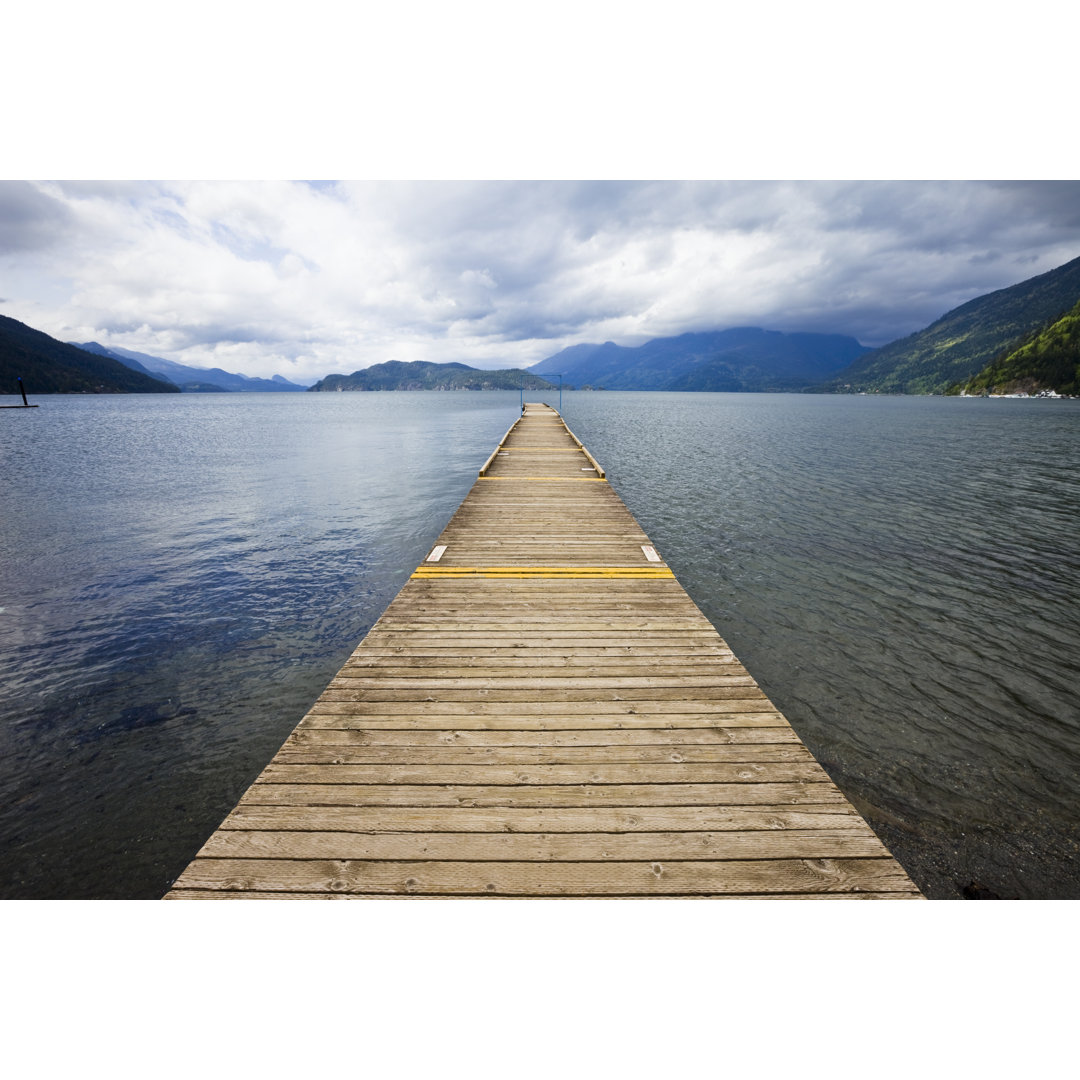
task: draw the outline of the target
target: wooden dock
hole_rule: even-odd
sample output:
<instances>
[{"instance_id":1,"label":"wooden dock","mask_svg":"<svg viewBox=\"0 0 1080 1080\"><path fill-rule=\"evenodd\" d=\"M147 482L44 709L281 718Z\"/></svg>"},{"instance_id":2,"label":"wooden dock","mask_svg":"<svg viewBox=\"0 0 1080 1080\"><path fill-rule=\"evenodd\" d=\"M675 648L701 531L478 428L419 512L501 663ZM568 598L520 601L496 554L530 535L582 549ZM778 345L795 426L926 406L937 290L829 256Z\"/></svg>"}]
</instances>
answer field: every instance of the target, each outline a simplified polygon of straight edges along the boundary
<instances>
[{"instance_id":1,"label":"wooden dock","mask_svg":"<svg viewBox=\"0 0 1080 1080\"><path fill-rule=\"evenodd\" d=\"M171 888L166 898L595 897L918 898L920 893L683 590L594 461L552 408L531 403L497 448L428 556L257 780Z\"/></svg>"}]
</instances>

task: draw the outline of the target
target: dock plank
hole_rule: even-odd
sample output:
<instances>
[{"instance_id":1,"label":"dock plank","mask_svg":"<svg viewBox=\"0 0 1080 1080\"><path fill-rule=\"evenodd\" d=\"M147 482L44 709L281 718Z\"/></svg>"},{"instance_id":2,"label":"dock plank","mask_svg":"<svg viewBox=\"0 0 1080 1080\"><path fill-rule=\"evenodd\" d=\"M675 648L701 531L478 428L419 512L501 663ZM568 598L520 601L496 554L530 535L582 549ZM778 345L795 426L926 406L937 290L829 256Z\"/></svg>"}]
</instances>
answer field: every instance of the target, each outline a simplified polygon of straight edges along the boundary
<instances>
[{"instance_id":1,"label":"dock plank","mask_svg":"<svg viewBox=\"0 0 1080 1080\"><path fill-rule=\"evenodd\" d=\"M704 892L737 894L873 891L907 892L911 882L893 858L773 859L694 861L638 861L592 862L526 861L512 862L401 860L199 858L184 872L191 889L252 890L298 892L378 893L395 895L586 896L684 895Z\"/></svg>"},{"instance_id":2,"label":"dock plank","mask_svg":"<svg viewBox=\"0 0 1080 1080\"><path fill-rule=\"evenodd\" d=\"M684 762L716 763L814 760L803 745L739 744L714 743L708 746L683 746L671 742L652 746L613 745L565 747L431 746L420 747L320 744L312 747L287 745L273 759L279 763L301 765L383 764L432 765L439 767L454 764L474 765L565 765L607 763L627 764Z\"/></svg>"},{"instance_id":3,"label":"dock plank","mask_svg":"<svg viewBox=\"0 0 1080 1080\"><path fill-rule=\"evenodd\" d=\"M421 856L429 860L466 861L637 861L661 858L667 861L710 861L736 859L833 858L887 857L887 852L875 835L853 830L788 830L743 832L611 833L529 833L435 832L419 835L414 832L374 834L306 831L217 831L200 853L206 858L269 858L403 861Z\"/></svg>"},{"instance_id":4,"label":"dock plank","mask_svg":"<svg viewBox=\"0 0 1080 1080\"><path fill-rule=\"evenodd\" d=\"M620 834L641 831L654 833L735 831L746 832L789 830L844 830L873 834L851 806L840 803L802 806L766 805L747 807L672 806L561 808L503 807L460 807L451 815L441 809L424 807L351 806L299 807L242 803L230 814L219 833L249 829L258 831L345 832L473 832L524 833L583 832Z\"/></svg>"}]
</instances>

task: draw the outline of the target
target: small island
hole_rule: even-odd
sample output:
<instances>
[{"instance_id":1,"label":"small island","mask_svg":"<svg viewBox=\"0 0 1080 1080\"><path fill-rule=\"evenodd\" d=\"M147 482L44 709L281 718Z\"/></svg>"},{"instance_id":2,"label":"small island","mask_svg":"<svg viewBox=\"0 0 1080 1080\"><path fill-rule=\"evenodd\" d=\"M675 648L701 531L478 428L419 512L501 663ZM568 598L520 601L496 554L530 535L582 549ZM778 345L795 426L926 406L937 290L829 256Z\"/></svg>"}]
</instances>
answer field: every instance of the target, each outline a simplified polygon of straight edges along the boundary
<instances>
[{"instance_id":1,"label":"small island","mask_svg":"<svg viewBox=\"0 0 1080 1080\"><path fill-rule=\"evenodd\" d=\"M346 375L334 374L327 376L309 388L310 392L402 390L545 390L554 388L554 384L520 369L482 370L459 363L406 362L388 361Z\"/></svg>"}]
</instances>

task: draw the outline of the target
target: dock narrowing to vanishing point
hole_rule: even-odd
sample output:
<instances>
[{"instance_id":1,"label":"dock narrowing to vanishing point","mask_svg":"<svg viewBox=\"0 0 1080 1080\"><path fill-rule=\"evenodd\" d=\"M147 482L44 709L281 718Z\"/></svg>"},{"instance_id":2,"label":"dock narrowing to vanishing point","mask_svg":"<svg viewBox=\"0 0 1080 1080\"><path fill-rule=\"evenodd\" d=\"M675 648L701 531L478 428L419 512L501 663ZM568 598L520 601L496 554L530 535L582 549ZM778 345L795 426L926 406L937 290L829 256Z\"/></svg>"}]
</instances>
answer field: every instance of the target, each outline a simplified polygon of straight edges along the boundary
<instances>
[{"instance_id":1,"label":"dock narrowing to vanishing point","mask_svg":"<svg viewBox=\"0 0 1080 1080\"><path fill-rule=\"evenodd\" d=\"M479 477L431 551L286 742L168 892L167 898L359 898L384 896L487 897L919 898L919 891L689 598L591 457L553 408L530 403L481 470Z\"/></svg>"}]
</instances>

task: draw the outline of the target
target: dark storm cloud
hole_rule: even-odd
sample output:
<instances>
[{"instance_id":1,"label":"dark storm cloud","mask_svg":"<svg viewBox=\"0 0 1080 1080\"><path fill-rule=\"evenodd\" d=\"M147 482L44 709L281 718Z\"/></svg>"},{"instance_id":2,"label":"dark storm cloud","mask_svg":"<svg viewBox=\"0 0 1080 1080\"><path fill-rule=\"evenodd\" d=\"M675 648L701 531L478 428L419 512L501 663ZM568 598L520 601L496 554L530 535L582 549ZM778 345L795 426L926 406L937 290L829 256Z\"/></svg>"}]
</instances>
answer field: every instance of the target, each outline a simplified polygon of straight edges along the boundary
<instances>
[{"instance_id":1,"label":"dark storm cloud","mask_svg":"<svg viewBox=\"0 0 1080 1080\"><path fill-rule=\"evenodd\" d=\"M457 262L483 264L500 287L498 313L485 324L512 339L522 336L557 337L643 311L663 292L702 291L694 311L677 307L671 321L657 315L636 334L660 334L749 320L781 328L808 328L853 333L877 344L913 331L971 297L1029 276L1030 267L1056 248L1060 262L1080 252L1080 230L1072 223L1080 196L1077 185L985 185L965 183L737 183L489 184L445 193L416 218L417 241L432 266ZM740 295L740 266L757 274L762 259L770 264L767 279L755 283L755 296ZM711 249L694 268L679 243L691 235ZM731 275L719 271L726 252L735 252ZM436 214L443 224L436 240L429 241ZM712 274L715 288L699 288ZM566 285L548 295L551 281Z\"/></svg>"},{"instance_id":2,"label":"dark storm cloud","mask_svg":"<svg viewBox=\"0 0 1080 1080\"><path fill-rule=\"evenodd\" d=\"M1017 212L1025 213L1042 222L1048 227L1080 231L1080 181L1056 181L1002 181L990 182L988 186L1004 192L1014 200L1013 205Z\"/></svg>"},{"instance_id":3,"label":"dark storm cloud","mask_svg":"<svg viewBox=\"0 0 1080 1080\"><path fill-rule=\"evenodd\" d=\"M57 242L73 224L73 216L65 204L42 192L29 183L21 181L0 181L0 254L29 251L45 248Z\"/></svg>"}]
</instances>

